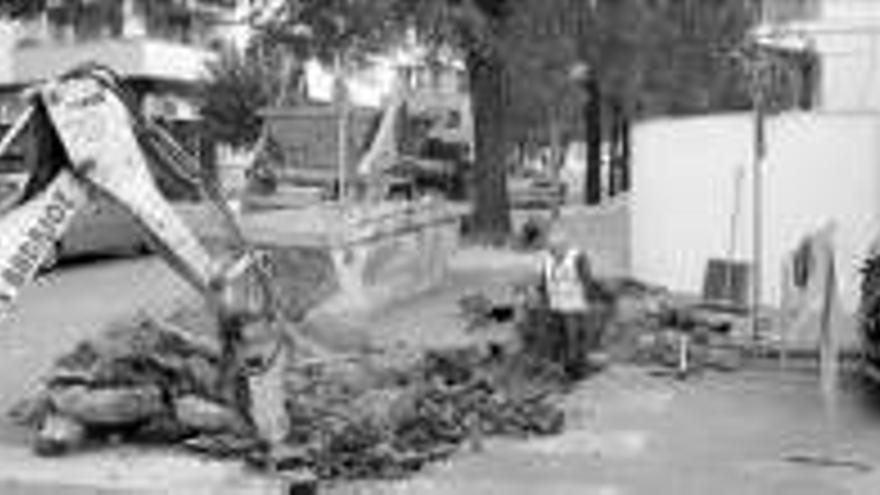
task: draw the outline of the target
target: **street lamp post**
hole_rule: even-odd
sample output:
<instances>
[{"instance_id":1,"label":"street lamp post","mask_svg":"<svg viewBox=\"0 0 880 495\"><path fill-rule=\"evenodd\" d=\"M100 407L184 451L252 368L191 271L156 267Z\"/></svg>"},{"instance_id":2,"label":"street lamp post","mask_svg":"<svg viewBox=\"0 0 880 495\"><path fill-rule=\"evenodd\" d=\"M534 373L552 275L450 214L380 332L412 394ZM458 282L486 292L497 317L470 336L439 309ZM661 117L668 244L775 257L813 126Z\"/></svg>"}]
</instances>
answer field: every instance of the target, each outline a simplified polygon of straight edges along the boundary
<instances>
[{"instance_id":1,"label":"street lamp post","mask_svg":"<svg viewBox=\"0 0 880 495\"><path fill-rule=\"evenodd\" d=\"M347 185L348 163L348 128L349 110L347 90L344 78L343 61L343 55L340 53L336 53L334 64L335 80L335 96L338 115L338 127L337 131L338 147L337 151L338 157L337 198L339 202L344 202L346 197Z\"/></svg>"},{"instance_id":2,"label":"street lamp post","mask_svg":"<svg viewBox=\"0 0 880 495\"><path fill-rule=\"evenodd\" d=\"M348 180L349 142L349 117L350 111L348 90L346 78L347 51L346 44L347 23L345 17L339 16L334 19L336 27L336 33L338 45L334 55L334 99L338 114L337 129L337 157L338 161L337 198L340 203L344 203L347 198Z\"/></svg>"}]
</instances>

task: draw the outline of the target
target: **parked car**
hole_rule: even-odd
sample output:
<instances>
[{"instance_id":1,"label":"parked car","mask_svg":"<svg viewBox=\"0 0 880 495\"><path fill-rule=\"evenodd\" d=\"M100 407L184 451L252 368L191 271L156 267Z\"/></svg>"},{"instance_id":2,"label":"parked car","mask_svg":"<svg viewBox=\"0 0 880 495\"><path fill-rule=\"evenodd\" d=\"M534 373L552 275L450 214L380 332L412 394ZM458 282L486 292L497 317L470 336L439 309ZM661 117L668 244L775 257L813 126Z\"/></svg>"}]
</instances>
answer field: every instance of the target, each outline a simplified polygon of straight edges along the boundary
<instances>
[{"instance_id":1,"label":"parked car","mask_svg":"<svg viewBox=\"0 0 880 495\"><path fill-rule=\"evenodd\" d=\"M21 172L4 172L0 174L0 214L12 205L18 198L24 187L28 177L28 174Z\"/></svg>"},{"instance_id":2,"label":"parked car","mask_svg":"<svg viewBox=\"0 0 880 495\"><path fill-rule=\"evenodd\" d=\"M130 256L145 254L151 250L147 235L137 222L121 207L102 197L96 197L85 204L73 219L70 226L55 246L54 250L44 264L44 269L52 269L60 260L90 255L105 255Z\"/></svg>"},{"instance_id":3,"label":"parked car","mask_svg":"<svg viewBox=\"0 0 880 495\"><path fill-rule=\"evenodd\" d=\"M52 266L60 259L88 254L137 254L149 251L149 244L146 234L136 221L121 207L102 196L95 195L74 217L69 227L55 246L47 265ZM27 181L28 175L24 173L0 173L0 216L17 201Z\"/></svg>"}]
</instances>

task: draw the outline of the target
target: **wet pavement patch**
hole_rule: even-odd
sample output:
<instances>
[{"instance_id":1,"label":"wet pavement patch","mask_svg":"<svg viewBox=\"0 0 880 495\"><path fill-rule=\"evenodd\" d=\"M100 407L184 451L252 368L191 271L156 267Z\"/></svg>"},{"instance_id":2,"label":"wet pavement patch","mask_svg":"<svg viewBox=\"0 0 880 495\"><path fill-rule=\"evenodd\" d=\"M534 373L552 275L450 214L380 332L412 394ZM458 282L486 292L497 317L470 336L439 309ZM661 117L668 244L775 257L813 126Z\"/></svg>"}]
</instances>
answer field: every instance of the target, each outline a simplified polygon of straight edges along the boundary
<instances>
[{"instance_id":1,"label":"wet pavement patch","mask_svg":"<svg viewBox=\"0 0 880 495\"><path fill-rule=\"evenodd\" d=\"M645 452L649 443L649 432L634 430L625 430L602 432L596 431L583 430L567 432L557 436L523 442L516 449L533 454L556 456L586 456L604 458L634 458Z\"/></svg>"}]
</instances>

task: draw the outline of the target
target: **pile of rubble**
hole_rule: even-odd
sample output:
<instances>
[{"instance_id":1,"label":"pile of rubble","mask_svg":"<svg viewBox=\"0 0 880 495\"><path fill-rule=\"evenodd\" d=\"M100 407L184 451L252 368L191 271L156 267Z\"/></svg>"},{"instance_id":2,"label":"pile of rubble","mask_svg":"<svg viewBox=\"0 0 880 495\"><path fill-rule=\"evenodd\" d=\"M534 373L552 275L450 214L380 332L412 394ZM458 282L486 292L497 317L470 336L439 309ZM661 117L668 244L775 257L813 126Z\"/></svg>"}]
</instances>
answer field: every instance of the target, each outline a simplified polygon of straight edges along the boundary
<instances>
[{"instance_id":1,"label":"pile of rubble","mask_svg":"<svg viewBox=\"0 0 880 495\"><path fill-rule=\"evenodd\" d=\"M145 318L135 324L114 328L77 346L74 350L58 359L38 393L15 408L12 417L36 430L35 449L42 455L56 455L107 442L156 443L186 447L215 456L232 456L281 470L309 470L324 479L384 478L402 476L439 457L448 456L465 443L490 435L545 435L560 432L565 418L552 399L562 383L548 366L498 348L472 348L426 353L404 369L389 369L368 362L363 358L291 365L286 381L291 434L283 448L271 448L258 442L252 425L228 405L229 401L220 384L219 351L214 344L165 323Z\"/></svg>"},{"instance_id":2,"label":"pile of rubble","mask_svg":"<svg viewBox=\"0 0 880 495\"><path fill-rule=\"evenodd\" d=\"M745 313L729 308L720 308L702 300L675 295L662 288L649 286L630 278L596 280L598 297L592 303L590 324L602 328L602 354L613 361L634 363L656 368L662 373L666 371L693 373L706 370L731 371L739 369L742 365L744 351L750 347L742 332L750 325ZM520 345L527 354L550 361L558 360L558 349L565 344L557 321L547 308L546 303L533 286L518 284L510 288L508 300L496 301L481 293L469 294L458 300L459 309L468 330L492 328L501 323L513 321Z\"/></svg>"},{"instance_id":3,"label":"pile of rubble","mask_svg":"<svg viewBox=\"0 0 880 495\"><path fill-rule=\"evenodd\" d=\"M740 333L748 321L746 317L732 312L717 310L693 301L683 301L668 292L657 289L630 287L615 289L617 296L615 315L607 332L608 338L606 344L617 360L634 362L643 365L690 373L707 370L724 371L734 371L742 366L744 347Z\"/></svg>"},{"instance_id":4,"label":"pile of rubble","mask_svg":"<svg viewBox=\"0 0 880 495\"><path fill-rule=\"evenodd\" d=\"M860 315L861 333L870 345L865 346L867 353L866 357L872 364L876 364L880 358L875 350L880 339L880 256L872 256L864 262L862 269L863 280L861 284Z\"/></svg>"},{"instance_id":5,"label":"pile of rubble","mask_svg":"<svg viewBox=\"0 0 880 495\"><path fill-rule=\"evenodd\" d=\"M16 406L11 413L14 420L39 429L35 439L35 449L40 454L53 455L84 448L93 443L106 440L155 443L177 442L217 433L234 433L245 439L252 436L249 424L227 406L220 388L219 351L213 343L152 319L142 318L132 324L111 328L97 337L80 343L75 349L58 359L46 378L43 388Z\"/></svg>"},{"instance_id":6,"label":"pile of rubble","mask_svg":"<svg viewBox=\"0 0 880 495\"><path fill-rule=\"evenodd\" d=\"M483 437L498 435L524 437L560 433L564 424L564 414L553 399L563 383L560 375L546 364L532 361L524 355L506 355L502 352L485 353L475 347L426 353L414 368L378 379L386 384L367 387L349 384L364 379L362 375L349 380L312 375L292 396L293 426L291 444L300 446L299 452L287 460L287 466L309 468L323 478L378 478L396 477L421 468L425 463L450 455L466 443L479 444Z\"/></svg>"}]
</instances>

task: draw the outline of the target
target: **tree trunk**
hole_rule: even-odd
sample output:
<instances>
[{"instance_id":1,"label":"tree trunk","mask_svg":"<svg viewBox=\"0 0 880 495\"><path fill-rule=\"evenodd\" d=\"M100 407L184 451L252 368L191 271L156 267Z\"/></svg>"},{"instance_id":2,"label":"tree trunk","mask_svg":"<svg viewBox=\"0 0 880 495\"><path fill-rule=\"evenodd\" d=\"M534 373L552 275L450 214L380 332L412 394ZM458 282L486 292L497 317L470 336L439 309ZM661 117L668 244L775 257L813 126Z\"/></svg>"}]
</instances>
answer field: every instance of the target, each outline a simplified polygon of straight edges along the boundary
<instances>
[{"instance_id":1,"label":"tree trunk","mask_svg":"<svg viewBox=\"0 0 880 495\"><path fill-rule=\"evenodd\" d=\"M610 109L611 113L610 119L611 123L610 138L610 168L608 176L608 191L609 197L615 197L622 189L621 183L622 167L622 117L622 108L618 99L613 97Z\"/></svg>"},{"instance_id":2,"label":"tree trunk","mask_svg":"<svg viewBox=\"0 0 880 495\"><path fill-rule=\"evenodd\" d=\"M558 178L560 170L562 166L564 157L564 148L562 132L563 125L561 120L555 112L551 112L548 125L549 131L549 138L551 154L550 165L551 171L554 177Z\"/></svg>"},{"instance_id":3,"label":"tree trunk","mask_svg":"<svg viewBox=\"0 0 880 495\"><path fill-rule=\"evenodd\" d=\"M565 154L565 145L562 134L562 124L556 113L553 113L550 118L549 127L551 155L549 165L554 185L558 187L563 187L564 191L562 172L564 166ZM554 201L551 214L554 219L558 217L563 206L567 198L567 194L563 192L558 199L558 201Z\"/></svg>"},{"instance_id":4,"label":"tree trunk","mask_svg":"<svg viewBox=\"0 0 880 495\"><path fill-rule=\"evenodd\" d=\"M602 126L601 103L602 97L598 81L594 74L585 81L587 97L587 102L585 108L585 113L587 158L585 177L585 202L589 205L595 205L600 203L602 194L601 179L602 155Z\"/></svg>"},{"instance_id":5,"label":"tree trunk","mask_svg":"<svg viewBox=\"0 0 880 495\"><path fill-rule=\"evenodd\" d=\"M507 189L507 176L504 119L504 63L496 53L471 53L467 57L467 68L473 102L475 159L473 181L473 208L472 225L473 233L478 240L494 244L504 243L511 232L510 210Z\"/></svg>"}]
</instances>

